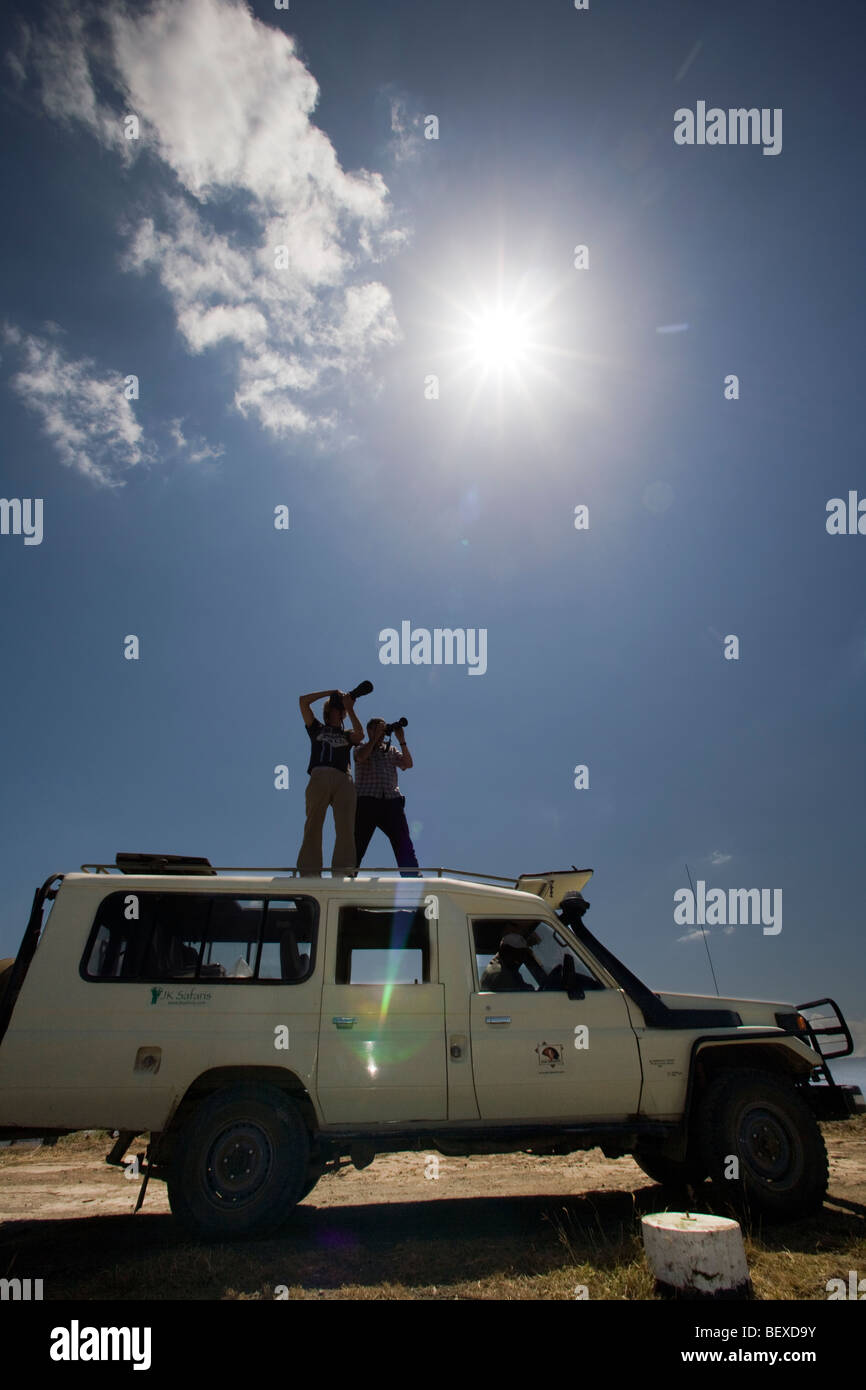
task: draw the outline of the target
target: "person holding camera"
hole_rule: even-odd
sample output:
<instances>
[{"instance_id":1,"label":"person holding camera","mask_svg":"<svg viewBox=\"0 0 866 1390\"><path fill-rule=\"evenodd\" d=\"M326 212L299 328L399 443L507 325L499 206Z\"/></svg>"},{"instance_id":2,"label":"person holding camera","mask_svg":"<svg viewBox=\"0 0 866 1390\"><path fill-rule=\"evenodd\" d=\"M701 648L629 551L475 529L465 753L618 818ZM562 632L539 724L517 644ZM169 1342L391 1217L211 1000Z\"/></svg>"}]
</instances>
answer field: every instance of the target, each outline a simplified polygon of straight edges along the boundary
<instances>
[{"instance_id":1,"label":"person holding camera","mask_svg":"<svg viewBox=\"0 0 866 1390\"><path fill-rule=\"evenodd\" d=\"M360 866L374 832L378 827L388 837L402 876L417 876L418 865L405 814L405 798L401 795L398 784L398 770L409 770L414 764L406 743L403 730L407 722L404 718L391 726L379 717L367 722L367 741L355 750L355 771L357 798L355 822L355 835L357 862ZM392 747L391 736L396 732L400 751Z\"/></svg>"},{"instance_id":2,"label":"person holding camera","mask_svg":"<svg viewBox=\"0 0 866 1390\"><path fill-rule=\"evenodd\" d=\"M297 867L302 875L320 876L322 868L322 831L328 806L333 808L336 836L332 858L332 873L346 875L356 872L355 831L356 792L349 766L352 747L363 743L363 729L354 711L354 695L338 691L323 691L300 696L300 709L311 743L311 753L308 768L309 780L306 792L306 819L302 844L298 854ZM323 712L323 723L312 712L311 703L327 696ZM352 729L347 732L343 727L347 713Z\"/></svg>"}]
</instances>

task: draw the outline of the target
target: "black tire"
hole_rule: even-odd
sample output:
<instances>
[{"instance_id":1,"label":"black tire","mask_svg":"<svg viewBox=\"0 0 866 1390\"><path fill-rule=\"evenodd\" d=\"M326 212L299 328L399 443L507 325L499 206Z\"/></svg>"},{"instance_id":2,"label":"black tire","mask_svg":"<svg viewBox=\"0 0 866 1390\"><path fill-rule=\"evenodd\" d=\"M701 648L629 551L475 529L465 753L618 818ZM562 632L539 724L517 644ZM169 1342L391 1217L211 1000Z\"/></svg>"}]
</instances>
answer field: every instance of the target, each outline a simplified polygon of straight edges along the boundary
<instances>
[{"instance_id":1,"label":"black tire","mask_svg":"<svg viewBox=\"0 0 866 1390\"><path fill-rule=\"evenodd\" d=\"M707 1170L717 1189L748 1215L784 1219L807 1215L821 1208L828 1187L828 1162L823 1137L811 1109L789 1081L775 1073L746 1069L720 1072L709 1084L698 1111L698 1139ZM738 1176L726 1176L731 1155L738 1159Z\"/></svg>"},{"instance_id":2,"label":"black tire","mask_svg":"<svg viewBox=\"0 0 866 1390\"><path fill-rule=\"evenodd\" d=\"M300 1112L280 1089L264 1084L242 1083L223 1088L198 1104L185 1121L177 1137L167 1181L169 1201L173 1215L190 1233L209 1239L253 1238L269 1233L278 1227L302 1196L308 1173L310 1140Z\"/></svg>"},{"instance_id":3,"label":"black tire","mask_svg":"<svg viewBox=\"0 0 866 1390\"><path fill-rule=\"evenodd\" d=\"M304 1199L315 1187L320 1179L323 1175L323 1167L319 1164L313 1163L309 1165L299 1201Z\"/></svg>"},{"instance_id":4,"label":"black tire","mask_svg":"<svg viewBox=\"0 0 866 1390\"><path fill-rule=\"evenodd\" d=\"M634 1160L643 1171L651 1180L672 1191L681 1191L689 1187L697 1187L706 1180L706 1171L701 1164L691 1159L681 1161L677 1161L663 1155L645 1151L640 1151L633 1154Z\"/></svg>"}]
</instances>

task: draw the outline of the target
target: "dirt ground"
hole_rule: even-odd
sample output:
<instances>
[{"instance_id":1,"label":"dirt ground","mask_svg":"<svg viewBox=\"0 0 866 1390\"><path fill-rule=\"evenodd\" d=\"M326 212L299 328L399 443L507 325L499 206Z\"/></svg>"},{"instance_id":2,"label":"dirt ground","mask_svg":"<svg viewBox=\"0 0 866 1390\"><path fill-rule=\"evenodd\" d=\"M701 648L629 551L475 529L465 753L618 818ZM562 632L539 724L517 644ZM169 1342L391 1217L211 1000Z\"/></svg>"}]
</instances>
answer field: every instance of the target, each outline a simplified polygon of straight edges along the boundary
<instances>
[{"instance_id":1,"label":"dirt ground","mask_svg":"<svg viewBox=\"0 0 866 1390\"><path fill-rule=\"evenodd\" d=\"M0 1277L43 1277L46 1297L154 1298L272 1297L276 1283L291 1288L290 1297L436 1297L444 1283L451 1297L567 1297L578 1272L607 1270L596 1297L648 1297L652 1291L639 1267L639 1215L672 1204L630 1159L606 1160L598 1150L557 1159L514 1155L458 1159L423 1153L384 1154L363 1172L348 1167L319 1181L277 1239L244 1245L251 1259L224 1263L223 1247L189 1245L170 1217L165 1185L150 1183L141 1213L131 1216L141 1182L104 1162L111 1141L98 1133L69 1136L53 1147L0 1149ZM767 1297L823 1297L821 1280L850 1268L866 1267L866 1120L823 1125L830 1161L830 1191L821 1217L789 1224L755 1246L755 1253L771 1261L801 1257L796 1266L768 1270ZM402 1250L399 1264L389 1257Z\"/></svg>"},{"instance_id":2,"label":"dirt ground","mask_svg":"<svg viewBox=\"0 0 866 1390\"><path fill-rule=\"evenodd\" d=\"M456 1158L420 1153L380 1154L371 1166L361 1171L349 1166L322 1178L303 1203L304 1207L321 1208L449 1199L534 1196L540 1193L572 1197L583 1192L633 1191L647 1186L649 1179L631 1159L608 1160L596 1150L549 1159L520 1154ZM100 1133L73 1135L51 1148L17 1146L0 1150L0 1223L45 1222L108 1215L132 1215L141 1179L126 1177L126 1171L108 1166L104 1160L112 1141ZM835 1197L866 1208L866 1121L823 1125L830 1163L830 1205ZM164 1183L158 1181L149 1185L141 1215L170 1212ZM127 1158L137 1151L134 1143Z\"/></svg>"}]
</instances>

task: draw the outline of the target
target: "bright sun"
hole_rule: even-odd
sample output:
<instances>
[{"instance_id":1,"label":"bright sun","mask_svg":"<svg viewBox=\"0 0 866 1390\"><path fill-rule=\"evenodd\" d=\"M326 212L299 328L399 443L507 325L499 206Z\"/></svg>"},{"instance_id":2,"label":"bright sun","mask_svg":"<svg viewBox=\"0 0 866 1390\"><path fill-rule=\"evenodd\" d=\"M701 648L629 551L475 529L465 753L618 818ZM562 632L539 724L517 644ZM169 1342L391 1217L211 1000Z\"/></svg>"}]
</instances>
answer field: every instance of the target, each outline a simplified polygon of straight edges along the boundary
<instances>
[{"instance_id":1,"label":"bright sun","mask_svg":"<svg viewBox=\"0 0 866 1390\"><path fill-rule=\"evenodd\" d=\"M467 347L474 364L486 371L499 372L517 368L527 360L531 346L531 337L526 315L509 308L497 308L473 315L467 330Z\"/></svg>"},{"instance_id":2,"label":"bright sun","mask_svg":"<svg viewBox=\"0 0 866 1390\"><path fill-rule=\"evenodd\" d=\"M438 345L430 357L437 392L440 372L444 375L443 392L456 387L468 419L476 409L495 412L501 423L513 409L527 408L544 419L544 402L562 388L562 370L573 354L563 343L562 306L570 286L543 278L533 269L528 269L517 279L500 274L486 284L459 274L447 291L439 291L449 317L434 324Z\"/></svg>"}]
</instances>

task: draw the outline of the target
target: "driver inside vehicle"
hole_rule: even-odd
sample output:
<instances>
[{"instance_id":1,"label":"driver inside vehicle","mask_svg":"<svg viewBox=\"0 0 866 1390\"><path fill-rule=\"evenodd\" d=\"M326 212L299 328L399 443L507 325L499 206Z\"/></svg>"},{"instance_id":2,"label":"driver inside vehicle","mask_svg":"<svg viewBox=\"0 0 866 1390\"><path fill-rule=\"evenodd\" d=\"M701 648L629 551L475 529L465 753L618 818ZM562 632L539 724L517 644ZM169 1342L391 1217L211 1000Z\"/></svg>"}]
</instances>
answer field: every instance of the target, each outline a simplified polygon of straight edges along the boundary
<instances>
[{"instance_id":1,"label":"driver inside vehicle","mask_svg":"<svg viewBox=\"0 0 866 1390\"><path fill-rule=\"evenodd\" d=\"M527 933L512 928L502 936L498 951L491 959L484 971L480 983L481 991L532 991L535 987L524 979L520 972L523 965L536 981L537 988L544 988L548 979L547 974L535 956L531 948L539 943L540 938L535 930Z\"/></svg>"}]
</instances>

